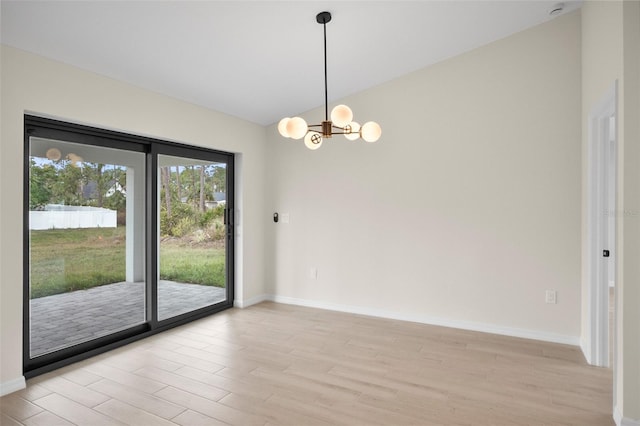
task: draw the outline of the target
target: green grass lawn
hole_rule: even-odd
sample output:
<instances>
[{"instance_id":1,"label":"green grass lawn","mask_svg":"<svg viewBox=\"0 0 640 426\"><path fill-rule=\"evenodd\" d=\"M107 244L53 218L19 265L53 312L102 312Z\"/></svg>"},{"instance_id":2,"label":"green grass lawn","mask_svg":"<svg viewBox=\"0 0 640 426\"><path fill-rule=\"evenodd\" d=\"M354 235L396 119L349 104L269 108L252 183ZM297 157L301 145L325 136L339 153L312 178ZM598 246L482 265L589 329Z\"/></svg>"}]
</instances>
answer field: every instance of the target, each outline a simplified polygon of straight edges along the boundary
<instances>
[{"instance_id":1,"label":"green grass lawn","mask_svg":"<svg viewBox=\"0 0 640 426\"><path fill-rule=\"evenodd\" d=\"M35 298L118 282L125 281L126 258L125 227L116 228L95 228L31 231L31 298ZM225 287L225 249L208 247L204 245L189 245L178 240L161 242L160 259L160 278L179 282L200 284L221 287Z\"/></svg>"},{"instance_id":2,"label":"green grass lawn","mask_svg":"<svg viewBox=\"0 0 640 426\"><path fill-rule=\"evenodd\" d=\"M180 245L164 242L162 242L160 253L160 279L188 283L201 284L225 288L225 250L217 248L185 247L184 245Z\"/></svg>"}]
</instances>

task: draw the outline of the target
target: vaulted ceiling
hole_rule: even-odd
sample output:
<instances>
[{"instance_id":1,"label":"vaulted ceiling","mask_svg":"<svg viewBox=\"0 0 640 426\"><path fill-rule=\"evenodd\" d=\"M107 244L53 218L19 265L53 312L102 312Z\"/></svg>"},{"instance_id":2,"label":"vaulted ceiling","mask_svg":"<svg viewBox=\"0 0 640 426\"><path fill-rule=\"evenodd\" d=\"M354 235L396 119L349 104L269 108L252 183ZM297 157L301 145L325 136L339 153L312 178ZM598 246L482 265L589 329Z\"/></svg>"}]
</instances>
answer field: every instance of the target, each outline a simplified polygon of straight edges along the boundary
<instances>
[{"instance_id":1,"label":"vaulted ceiling","mask_svg":"<svg viewBox=\"0 0 640 426\"><path fill-rule=\"evenodd\" d=\"M2 43L109 77L264 125L275 123L281 116L294 115L322 105L324 101L323 72L323 30L315 19L317 13L327 9L334 17L327 27L329 100L337 99L366 89L552 19L549 13L557 1L350 1L95 1L91 0L57 1L3 1L1 5L1 37ZM565 2L564 13L579 7L579 2Z\"/></svg>"}]
</instances>

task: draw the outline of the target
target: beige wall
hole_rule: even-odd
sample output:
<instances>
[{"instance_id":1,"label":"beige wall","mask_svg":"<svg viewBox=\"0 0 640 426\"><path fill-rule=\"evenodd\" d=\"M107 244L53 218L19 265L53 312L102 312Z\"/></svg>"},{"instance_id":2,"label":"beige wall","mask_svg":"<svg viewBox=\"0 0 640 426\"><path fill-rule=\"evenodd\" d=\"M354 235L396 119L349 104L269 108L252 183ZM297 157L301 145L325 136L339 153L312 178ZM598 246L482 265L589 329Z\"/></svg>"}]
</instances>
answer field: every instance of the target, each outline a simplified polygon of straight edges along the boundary
<instances>
[{"instance_id":1,"label":"beige wall","mask_svg":"<svg viewBox=\"0 0 640 426\"><path fill-rule=\"evenodd\" d=\"M341 137L326 141L318 151L307 151L302 142L281 138L274 127L269 128L268 209L290 214L290 224L268 224L268 291L278 300L485 330L577 344L580 333L580 235L581 182L580 139L580 13L574 13L382 85L344 100L353 109L356 121L378 120L384 130L381 140L375 144L347 141ZM558 291L558 304L545 304L545 289ZM324 113L319 109L304 115L308 122L320 122ZM318 268L318 280L309 278L310 267Z\"/></svg>"},{"instance_id":2,"label":"beige wall","mask_svg":"<svg viewBox=\"0 0 640 426\"><path fill-rule=\"evenodd\" d=\"M237 230L238 242L238 298L250 298L263 293L263 223L264 199L263 195L265 130L260 126L144 90L82 70L26 53L6 46L2 46L2 112L0 180L3 206L0 221L0 251L1 339L0 383L7 383L22 376L22 218L23 115L26 111L53 116L75 122L142 135L234 152L241 154L238 175L241 191L237 200L240 225Z\"/></svg>"},{"instance_id":3,"label":"beige wall","mask_svg":"<svg viewBox=\"0 0 640 426\"><path fill-rule=\"evenodd\" d=\"M640 208L640 93L640 3L633 1L619 2L587 1L582 8L582 64L583 176L583 313L582 317L583 333L588 333L587 302L588 286L586 271L588 260L586 253L587 230L586 226L587 162L586 155L588 143L587 118L592 108L604 95L613 82L618 81L618 140L619 148L617 249L618 253L618 277L616 288L618 300L616 313L617 343L616 399L614 405L618 416L628 419L640 419L640 343L640 317L639 313L640 297Z\"/></svg>"},{"instance_id":4,"label":"beige wall","mask_svg":"<svg viewBox=\"0 0 640 426\"><path fill-rule=\"evenodd\" d=\"M640 424L640 1L625 1L623 8L623 77L624 83L623 116L621 123L624 141L623 211L633 213L624 217L623 236L623 292L622 311L617 317L622 326L622 347L617 349L622 352L622 370L618 372L618 378L623 380L622 391L623 408L621 413L624 418L633 419Z\"/></svg>"},{"instance_id":5,"label":"beige wall","mask_svg":"<svg viewBox=\"0 0 640 426\"><path fill-rule=\"evenodd\" d=\"M4 370L2 359L3 357L4 339L3 341L4 331L2 327L6 319L5 318L3 306L4 305L2 287L3 267L3 263L2 259L4 259L2 241L4 240L3 235L3 216L2 212L3 206L3 197L1 192L0 194L0 334L0 361L0 384L4 383L7 380L16 380L17 376L12 373L5 375L1 372ZM2 69L3 58L0 52L0 133L1 131L4 126L1 114L4 107L1 102L4 98L3 81L3 77L4 73ZM2 159L3 157L2 141L1 132L0 134L0 190L3 190L3 172L2 174L3 163ZM0 395L4 392L0 391Z\"/></svg>"}]
</instances>

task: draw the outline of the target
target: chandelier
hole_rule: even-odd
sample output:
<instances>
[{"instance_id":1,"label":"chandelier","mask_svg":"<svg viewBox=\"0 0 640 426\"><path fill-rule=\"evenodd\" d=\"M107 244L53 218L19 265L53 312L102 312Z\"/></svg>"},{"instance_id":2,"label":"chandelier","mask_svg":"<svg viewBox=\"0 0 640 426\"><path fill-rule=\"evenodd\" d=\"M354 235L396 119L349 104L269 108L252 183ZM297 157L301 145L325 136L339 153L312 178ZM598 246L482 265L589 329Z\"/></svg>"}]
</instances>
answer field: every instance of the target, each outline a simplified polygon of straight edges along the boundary
<instances>
[{"instance_id":1,"label":"chandelier","mask_svg":"<svg viewBox=\"0 0 640 426\"><path fill-rule=\"evenodd\" d=\"M343 135L349 140L354 141L360 138L368 142L375 142L381 137L381 128L378 123L371 121L361 125L353 120L353 113L347 105L338 105L333 108L329 120L328 107L327 70L327 57L326 24L331 21L331 13L326 11L317 14L316 19L317 23L322 24L324 31L324 73L325 95L325 119L321 124L313 125L308 125L302 117L284 118L278 123L278 131L282 136L298 140L304 138L305 146L313 151L322 145L323 139L330 138L334 135Z\"/></svg>"}]
</instances>

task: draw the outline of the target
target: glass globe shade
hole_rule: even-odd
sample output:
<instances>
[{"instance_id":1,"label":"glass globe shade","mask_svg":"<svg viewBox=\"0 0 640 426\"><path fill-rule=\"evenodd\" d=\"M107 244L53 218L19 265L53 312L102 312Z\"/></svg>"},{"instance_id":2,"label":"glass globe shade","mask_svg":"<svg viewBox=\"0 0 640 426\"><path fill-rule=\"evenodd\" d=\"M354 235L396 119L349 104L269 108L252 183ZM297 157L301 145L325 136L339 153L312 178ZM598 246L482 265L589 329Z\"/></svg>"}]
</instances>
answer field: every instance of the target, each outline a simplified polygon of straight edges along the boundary
<instances>
[{"instance_id":1,"label":"glass globe shade","mask_svg":"<svg viewBox=\"0 0 640 426\"><path fill-rule=\"evenodd\" d=\"M60 160L62 155L60 150L56 148L51 148L46 151L46 156L49 160L56 161Z\"/></svg>"},{"instance_id":2,"label":"glass globe shade","mask_svg":"<svg viewBox=\"0 0 640 426\"><path fill-rule=\"evenodd\" d=\"M353 141L357 140L360 136L359 132L360 132L360 124L354 121L350 123L346 126L350 126L351 130L351 133L347 134L345 132L345 138L351 141Z\"/></svg>"},{"instance_id":3,"label":"glass globe shade","mask_svg":"<svg viewBox=\"0 0 640 426\"><path fill-rule=\"evenodd\" d=\"M305 120L299 117L293 117L287 122L286 126L286 130L289 136L293 139L300 139L304 137L307 132L308 128L307 124Z\"/></svg>"},{"instance_id":4,"label":"glass globe shade","mask_svg":"<svg viewBox=\"0 0 640 426\"><path fill-rule=\"evenodd\" d=\"M315 150L321 147L323 141L322 137L319 133L315 132L310 132L305 136L304 141L306 147L312 150Z\"/></svg>"},{"instance_id":5,"label":"glass globe shade","mask_svg":"<svg viewBox=\"0 0 640 426\"><path fill-rule=\"evenodd\" d=\"M360 133L363 139L368 142L376 142L380 138L381 134L381 129L380 125L375 122L371 121L364 124L361 129Z\"/></svg>"},{"instance_id":6,"label":"glass globe shade","mask_svg":"<svg viewBox=\"0 0 640 426\"><path fill-rule=\"evenodd\" d=\"M331 112L331 120L333 124L339 127L343 127L351 122L353 118L353 114L351 110L348 106L344 105L336 105Z\"/></svg>"},{"instance_id":7,"label":"glass globe shade","mask_svg":"<svg viewBox=\"0 0 640 426\"><path fill-rule=\"evenodd\" d=\"M278 124L278 130L280 134L284 137L288 138L290 137L286 129L286 127L290 119L289 117L284 117L286 118L281 119L279 123Z\"/></svg>"},{"instance_id":8,"label":"glass globe shade","mask_svg":"<svg viewBox=\"0 0 640 426\"><path fill-rule=\"evenodd\" d=\"M83 158L73 153L69 153L66 158L70 161L72 165L77 166L81 163L83 162Z\"/></svg>"}]
</instances>

